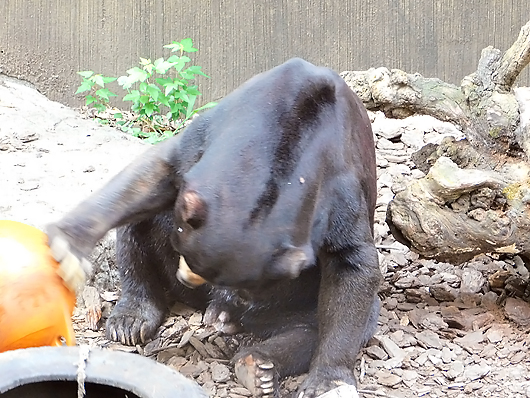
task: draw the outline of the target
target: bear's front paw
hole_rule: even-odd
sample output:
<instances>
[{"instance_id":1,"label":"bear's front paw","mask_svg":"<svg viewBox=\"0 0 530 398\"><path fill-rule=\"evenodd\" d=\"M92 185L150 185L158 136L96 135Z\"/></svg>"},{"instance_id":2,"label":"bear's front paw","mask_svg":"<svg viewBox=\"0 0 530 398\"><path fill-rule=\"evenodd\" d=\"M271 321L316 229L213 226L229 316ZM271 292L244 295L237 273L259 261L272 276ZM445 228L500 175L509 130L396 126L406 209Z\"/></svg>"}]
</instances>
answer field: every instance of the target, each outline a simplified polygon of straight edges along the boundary
<instances>
[{"instance_id":1,"label":"bear's front paw","mask_svg":"<svg viewBox=\"0 0 530 398\"><path fill-rule=\"evenodd\" d=\"M59 264L58 273L64 281L68 288L74 292L80 291L85 284L86 279L92 272L92 265L81 251L76 249L71 243L69 237L54 225L47 227L48 243L53 257Z\"/></svg>"},{"instance_id":2,"label":"bear's front paw","mask_svg":"<svg viewBox=\"0 0 530 398\"><path fill-rule=\"evenodd\" d=\"M119 342L125 345L135 345L141 343L145 343L154 336L164 317L164 312L159 309L154 305L146 301L140 302L137 301L131 304L126 300L118 302L107 321L106 326L106 334L108 339Z\"/></svg>"},{"instance_id":3,"label":"bear's front paw","mask_svg":"<svg viewBox=\"0 0 530 398\"><path fill-rule=\"evenodd\" d=\"M337 395L333 394L330 398L338 398L344 396L341 394L345 391L351 392L352 391L356 391L355 387L356 383L352 372L346 368L325 367L321 368L312 369L307 377L294 395L294 398L316 398L330 391L337 391ZM351 386L351 388L344 388L341 386ZM348 398L354 398L355 396L348 395Z\"/></svg>"}]
</instances>

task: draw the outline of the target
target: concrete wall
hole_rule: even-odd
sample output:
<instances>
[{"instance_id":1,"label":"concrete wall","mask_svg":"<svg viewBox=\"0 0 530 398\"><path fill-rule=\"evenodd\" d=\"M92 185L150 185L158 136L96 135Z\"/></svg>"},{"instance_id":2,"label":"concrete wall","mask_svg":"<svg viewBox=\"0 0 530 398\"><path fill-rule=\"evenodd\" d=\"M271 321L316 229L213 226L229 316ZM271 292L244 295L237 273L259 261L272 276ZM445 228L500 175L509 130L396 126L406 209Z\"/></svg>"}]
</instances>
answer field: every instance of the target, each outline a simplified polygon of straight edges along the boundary
<instances>
[{"instance_id":1,"label":"concrete wall","mask_svg":"<svg viewBox=\"0 0 530 398\"><path fill-rule=\"evenodd\" d=\"M386 66L441 79L458 84L462 77L474 71L482 48L490 45L506 50L516 38L520 29L530 18L528 0L295 0L249 1L245 0L0 0L0 69L4 73L30 81L51 98L70 105L79 105L82 97L73 95L80 81L77 71L91 70L108 75L118 76L137 64L139 56L153 58L170 54L161 46L190 36L200 51L192 56L194 63L202 66L211 79L200 78L199 85L205 100L218 99L254 74L272 67L293 56L300 56L314 63L328 66L338 71L367 69L371 67ZM528 67L518 81L518 85L530 85L530 72Z\"/></svg>"}]
</instances>

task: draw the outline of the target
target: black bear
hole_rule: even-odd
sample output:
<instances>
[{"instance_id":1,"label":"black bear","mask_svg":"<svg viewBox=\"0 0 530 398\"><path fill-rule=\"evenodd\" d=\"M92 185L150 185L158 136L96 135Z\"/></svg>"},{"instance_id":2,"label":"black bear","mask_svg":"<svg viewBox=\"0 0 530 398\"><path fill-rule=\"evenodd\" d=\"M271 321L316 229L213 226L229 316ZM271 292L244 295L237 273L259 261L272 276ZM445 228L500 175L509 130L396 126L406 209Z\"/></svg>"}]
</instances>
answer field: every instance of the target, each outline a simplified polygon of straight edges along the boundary
<instances>
[{"instance_id":1,"label":"black bear","mask_svg":"<svg viewBox=\"0 0 530 398\"><path fill-rule=\"evenodd\" d=\"M257 396L270 397L278 395L278 378L288 375L310 372L297 393L305 398L314 397L343 384L355 384L353 368L358 352L375 331L379 309L378 288L381 277L373 235L376 183L375 151L371 126L362 103L335 72L298 59L293 59L249 80L191 123L182 133L155 146L133 162L101 189L48 229L49 242L57 259L67 263L84 261L95 245L110 229L118 227L117 254L123 293L107 322L107 337L128 344L144 342L153 336L167 314L168 305L177 300L206 310L204 321L226 332L245 331L258 336L262 341L239 351L234 358L236 376Z\"/></svg>"}]
</instances>

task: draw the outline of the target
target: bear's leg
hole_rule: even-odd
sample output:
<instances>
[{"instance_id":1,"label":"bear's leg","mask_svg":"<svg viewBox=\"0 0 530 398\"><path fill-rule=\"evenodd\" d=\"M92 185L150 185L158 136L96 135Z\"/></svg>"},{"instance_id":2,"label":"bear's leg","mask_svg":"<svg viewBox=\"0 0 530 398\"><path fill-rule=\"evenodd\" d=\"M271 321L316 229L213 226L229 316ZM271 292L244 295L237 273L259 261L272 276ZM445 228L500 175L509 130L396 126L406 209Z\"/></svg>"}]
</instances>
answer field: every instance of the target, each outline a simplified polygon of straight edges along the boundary
<instances>
[{"instance_id":1,"label":"bear's leg","mask_svg":"<svg viewBox=\"0 0 530 398\"><path fill-rule=\"evenodd\" d=\"M112 340L131 345L147 341L152 338L168 313L168 306L173 301L180 301L193 306L204 308L207 298L204 289L189 289L177 282L176 273L178 269L179 255L172 247L169 239L173 225L170 213L166 212L156 216L151 219L119 228L117 234L117 259L122 289L121 297L107 321L107 337Z\"/></svg>"},{"instance_id":2,"label":"bear's leg","mask_svg":"<svg viewBox=\"0 0 530 398\"><path fill-rule=\"evenodd\" d=\"M268 398L279 397L279 379L291 375L300 374L308 371L311 359L317 343L318 333L315 327L299 325L288 329L261 342L242 349L235 355L234 360L235 373L239 382L252 392L255 397Z\"/></svg>"}]
</instances>

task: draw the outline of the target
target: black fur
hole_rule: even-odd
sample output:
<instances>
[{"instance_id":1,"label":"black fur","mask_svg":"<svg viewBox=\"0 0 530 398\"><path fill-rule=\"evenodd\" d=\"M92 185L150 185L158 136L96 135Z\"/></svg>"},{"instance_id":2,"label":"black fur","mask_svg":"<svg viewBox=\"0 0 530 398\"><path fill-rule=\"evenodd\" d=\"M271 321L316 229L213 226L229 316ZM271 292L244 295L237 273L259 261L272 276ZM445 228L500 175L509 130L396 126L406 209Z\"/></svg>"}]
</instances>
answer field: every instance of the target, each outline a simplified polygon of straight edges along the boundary
<instances>
[{"instance_id":1,"label":"black fur","mask_svg":"<svg viewBox=\"0 0 530 398\"><path fill-rule=\"evenodd\" d=\"M243 330L261 337L263 342L242 350L235 358L236 366L251 366L266 381L272 365L280 377L310 371L300 390L306 398L316 396L343 383L355 383L353 369L356 355L375 330L379 308L377 296L380 274L372 233L376 193L375 153L371 126L362 104L336 73L298 59L293 59L248 81L195 121L181 134L154 147L130 165L108 184L49 229L50 240L60 236L69 240L73 254L87 256L97 241L111 228L119 227L117 252L122 284L122 296L106 325L110 338L133 344L151 338L163 320L171 301L178 300L206 310L205 320L227 331ZM191 291L176 280L180 253L192 271L211 283ZM271 395L269 386L278 383L264 382L257 394Z\"/></svg>"}]
</instances>

